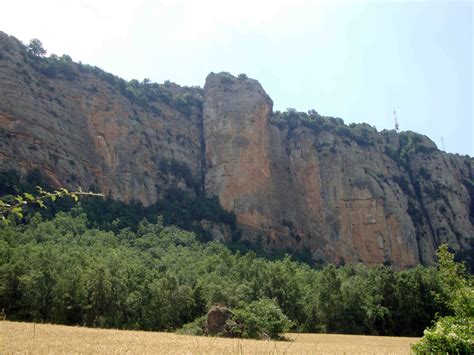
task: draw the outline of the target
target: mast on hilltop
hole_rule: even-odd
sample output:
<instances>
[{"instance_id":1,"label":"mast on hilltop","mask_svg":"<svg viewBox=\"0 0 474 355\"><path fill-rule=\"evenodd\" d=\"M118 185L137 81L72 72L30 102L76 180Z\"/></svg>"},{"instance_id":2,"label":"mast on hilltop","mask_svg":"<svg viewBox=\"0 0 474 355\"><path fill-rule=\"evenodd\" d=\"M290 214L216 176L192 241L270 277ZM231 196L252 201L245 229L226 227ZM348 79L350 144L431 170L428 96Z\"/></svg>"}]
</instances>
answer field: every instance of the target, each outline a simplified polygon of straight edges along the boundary
<instances>
[{"instance_id":1,"label":"mast on hilltop","mask_svg":"<svg viewBox=\"0 0 474 355\"><path fill-rule=\"evenodd\" d=\"M393 110L394 118L394 123L395 129L398 134L399 130L399 125L395 109Z\"/></svg>"}]
</instances>

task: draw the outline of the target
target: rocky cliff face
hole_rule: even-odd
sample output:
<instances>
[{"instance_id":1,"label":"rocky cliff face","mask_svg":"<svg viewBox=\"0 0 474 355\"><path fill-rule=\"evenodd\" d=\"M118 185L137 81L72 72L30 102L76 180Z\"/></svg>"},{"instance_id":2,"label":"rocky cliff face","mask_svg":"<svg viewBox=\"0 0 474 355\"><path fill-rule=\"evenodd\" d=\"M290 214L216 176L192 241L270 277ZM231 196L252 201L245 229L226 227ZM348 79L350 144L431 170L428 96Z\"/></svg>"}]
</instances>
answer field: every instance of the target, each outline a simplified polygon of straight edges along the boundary
<instances>
[{"instance_id":1,"label":"rocky cliff face","mask_svg":"<svg viewBox=\"0 0 474 355\"><path fill-rule=\"evenodd\" d=\"M257 82L249 79L237 79L225 74L211 74L206 80L204 100L204 125L206 145L206 190L218 194L224 207L235 212L240 224L253 239L258 238L267 248L286 248L309 251L315 261L377 264L390 263L405 267L412 266L420 262L431 264L437 246L446 242L456 250L466 249L474 233L472 222L472 201L469 191L474 175L473 159L440 152L428 138L408 132L399 134L394 131L379 132L365 124L348 127L339 119L321 117L315 112L308 115L295 112L272 115L272 102Z\"/></svg>"},{"instance_id":2,"label":"rocky cliff face","mask_svg":"<svg viewBox=\"0 0 474 355\"><path fill-rule=\"evenodd\" d=\"M224 209L235 212L243 237L268 249L287 249L306 253L316 262L354 263L359 262L370 264L390 263L406 268L420 263L432 264L437 245L446 242L456 251L469 251L474 235L474 159L442 152L426 137L409 132L378 131L365 124L347 126L339 119L320 116L316 113L273 112L271 100L257 81L241 76L237 78L225 73L208 75L204 89L184 88L172 84L127 83L97 69L73 63L63 57L54 62L59 71L53 75L43 61L34 60L18 41L0 32L0 170L17 169L23 172L37 168L58 185L88 187L92 185L120 200L138 199L146 205L159 199L166 188L173 185L192 190L184 175L170 168L170 162L177 162L188 169L209 195L217 195ZM224 231L218 238L227 238Z\"/></svg>"},{"instance_id":3,"label":"rocky cliff face","mask_svg":"<svg viewBox=\"0 0 474 355\"><path fill-rule=\"evenodd\" d=\"M239 223L248 230L255 230L260 232L262 227L272 222L268 219L278 214L278 202L274 197L272 178L272 145L268 130L269 124L268 120L272 109L272 101L263 90L257 81L248 79L242 80L237 80L229 75L211 74L207 77L205 89L206 96L203 109L204 119L204 133L206 145L206 161L205 188L208 193L218 195L224 208L237 212ZM272 199L276 203L267 203Z\"/></svg>"},{"instance_id":4,"label":"rocky cliff face","mask_svg":"<svg viewBox=\"0 0 474 355\"><path fill-rule=\"evenodd\" d=\"M22 44L0 32L0 165L2 170L14 168L23 172L37 168L58 186L81 186L85 189L95 185L103 192L123 201L139 200L146 204L155 201L169 184L186 185L181 181L162 169L163 163L173 159L185 163L194 175L201 176L202 119L200 108L191 106L186 114L169 105L173 99L188 94L200 95L201 90L191 90L171 84L167 87L161 87L161 91L168 95L155 99L146 108L121 94L113 80L105 81L100 72L68 62L68 58L58 59L56 65L45 66L42 62L37 63L28 57ZM61 72L62 65L69 70Z\"/></svg>"}]
</instances>

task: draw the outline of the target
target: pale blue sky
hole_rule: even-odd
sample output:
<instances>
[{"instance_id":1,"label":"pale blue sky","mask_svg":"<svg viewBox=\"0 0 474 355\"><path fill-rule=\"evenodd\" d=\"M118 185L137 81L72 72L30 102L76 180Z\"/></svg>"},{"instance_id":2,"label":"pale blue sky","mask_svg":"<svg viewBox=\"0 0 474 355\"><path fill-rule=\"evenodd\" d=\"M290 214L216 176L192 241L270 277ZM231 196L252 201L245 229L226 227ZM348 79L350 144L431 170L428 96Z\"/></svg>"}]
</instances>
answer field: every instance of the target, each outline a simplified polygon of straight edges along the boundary
<instances>
[{"instance_id":1,"label":"pale blue sky","mask_svg":"<svg viewBox=\"0 0 474 355\"><path fill-rule=\"evenodd\" d=\"M208 72L228 71L235 75L242 73L259 80L274 102L274 108L282 110L291 107L304 111L314 108L321 114L342 117L346 123L366 122L380 129L393 128L393 108L397 110L401 130L413 130L429 136L441 149L441 135L447 151L474 156L473 91L473 3L469 1L342 1L276 0L272 1L242 0L238 2L221 0L133 1L56 0L33 1L18 0L1 6L0 29L26 42L33 37L39 38L50 53L71 55L74 60L95 65L126 79L147 78L160 83L168 79L183 85L203 85Z\"/></svg>"}]
</instances>

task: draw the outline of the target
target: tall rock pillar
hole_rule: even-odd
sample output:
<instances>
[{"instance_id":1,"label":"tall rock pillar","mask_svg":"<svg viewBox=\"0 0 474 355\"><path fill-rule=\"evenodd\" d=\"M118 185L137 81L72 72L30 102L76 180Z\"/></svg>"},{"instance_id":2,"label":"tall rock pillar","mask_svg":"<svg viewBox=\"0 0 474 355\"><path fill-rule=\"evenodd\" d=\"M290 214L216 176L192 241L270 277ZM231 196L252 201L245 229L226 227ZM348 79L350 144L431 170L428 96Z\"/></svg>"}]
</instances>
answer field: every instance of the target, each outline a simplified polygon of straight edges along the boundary
<instances>
[{"instance_id":1,"label":"tall rock pillar","mask_svg":"<svg viewBox=\"0 0 474 355\"><path fill-rule=\"evenodd\" d=\"M208 195L217 195L224 208L235 212L238 218L238 222L246 227L259 229L261 224L268 218L268 214L261 202L267 200L271 194L271 163L269 157L269 116L272 110L272 101L256 80L245 78L237 78L225 73L216 74L212 73L207 77L204 89L205 95L203 111L205 140L206 144L206 172L205 185Z\"/></svg>"}]
</instances>

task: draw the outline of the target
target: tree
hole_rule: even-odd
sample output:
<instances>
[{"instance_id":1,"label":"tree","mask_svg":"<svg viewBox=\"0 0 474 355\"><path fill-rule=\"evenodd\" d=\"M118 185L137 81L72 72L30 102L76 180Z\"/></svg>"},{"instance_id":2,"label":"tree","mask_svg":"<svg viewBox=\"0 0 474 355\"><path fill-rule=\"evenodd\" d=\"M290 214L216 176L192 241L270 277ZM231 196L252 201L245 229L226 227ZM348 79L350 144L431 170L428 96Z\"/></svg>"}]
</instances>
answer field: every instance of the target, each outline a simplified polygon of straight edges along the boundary
<instances>
[{"instance_id":1,"label":"tree","mask_svg":"<svg viewBox=\"0 0 474 355\"><path fill-rule=\"evenodd\" d=\"M65 188L61 188L51 193L43 190L39 185L37 188L38 192L36 195L28 193L23 193L23 195L9 196L11 200L6 200L0 199L0 222L7 224L8 222L8 216L12 215L17 218L23 218L23 214L24 210L27 206L36 205L42 208L46 208L45 202L50 199L53 203L58 198L68 196L73 198L77 203L79 196L99 196L103 197L104 195L100 193L85 192L80 189L77 191L69 191Z\"/></svg>"},{"instance_id":2,"label":"tree","mask_svg":"<svg viewBox=\"0 0 474 355\"><path fill-rule=\"evenodd\" d=\"M317 318L320 322L321 331L326 332L333 332L338 330L344 318L343 304L343 300L341 292L341 281L334 265L330 264L321 271L318 287L315 294L317 298Z\"/></svg>"},{"instance_id":3,"label":"tree","mask_svg":"<svg viewBox=\"0 0 474 355\"><path fill-rule=\"evenodd\" d=\"M474 287L472 278L465 271L464 265L454 261L454 255L450 253L446 244L439 248L437 252L441 286L447 297L446 303L454 312L454 316L442 317L437 320L434 326L425 330L423 338L419 342L411 347L417 353L439 353L462 354L472 354L474 350Z\"/></svg>"},{"instance_id":4,"label":"tree","mask_svg":"<svg viewBox=\"0 0 474 355\"><path fill-rule=\"evenodd\" d=\"M237 323L243 325L241 332L242 337L246 338L267 339L277 339L282 338L280 334L288 331L293 326L293 322L286 316L278 305L274 300L266 298L262 298L247 304L241 304L239 308L233 310L234 312Z\"/></svg>"},{"instance_id":5,"label":"tree","mask_svg":"<svg viewBox=\"0 0 474 355\"><path fill-rule=\"evenodd\" d=\"M441 278L441 284L448 298L448 306L454 311L456 315L465 316L474 316L474 292L472 282L467 275L464 264L454 262L454 255L450 253L446 244L443 244L438 250L437 254L438 260L438 266Z\"/></svg>"},{"instance_id":6,"label":"tree","mask_svg":"<svg viewBox=\"0 0 474 355\"><path fill-rule=\"evenodd\" d=\"M32 56L37 57L43 57L45 56L47 52L43 47L43 45L41 41L35 38L33 39L31 39L29 45L27 46L27 50Z\"/></svg>"}]
</instances>

